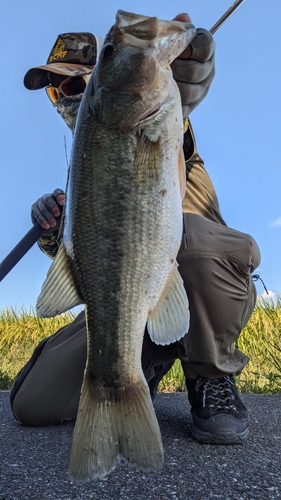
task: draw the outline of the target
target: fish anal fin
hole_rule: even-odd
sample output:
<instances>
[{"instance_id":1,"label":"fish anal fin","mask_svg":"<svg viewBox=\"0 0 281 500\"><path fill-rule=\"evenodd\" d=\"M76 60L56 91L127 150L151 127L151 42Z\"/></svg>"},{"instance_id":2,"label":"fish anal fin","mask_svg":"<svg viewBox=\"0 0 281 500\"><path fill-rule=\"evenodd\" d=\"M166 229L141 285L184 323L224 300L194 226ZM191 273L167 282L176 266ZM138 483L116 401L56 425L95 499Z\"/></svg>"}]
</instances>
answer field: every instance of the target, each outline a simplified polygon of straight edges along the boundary
<instances>
[{"instance_id":1,"label":"fish anal fin","mask_svg":"<svg viewBox=\"0 0 281 500\"><path fill-rule=\"evenodd\" d=\"M63 243L62 242L54 261L50 267L42 287L41 292L37 300L36 309L38 315L42 317L52 317L67 311L73 307L83 303L77 291L73 276L69 262L69 258L67 254Z\"/></svg>"},{"instance_id":2,"label":"fish anal fin","mask_svg":"<svg viewBox=\"0 0 281 500\"><path fill-rule=\"evenodd\" d=\"M189 309L188 300L182 279L177 268L175 266L169 280L155 309L149 313L147 325L148 332L153 342L157 344L166 345L179 340L186 334L188 333L190 316Z\"/></svg>"}]
</instances>

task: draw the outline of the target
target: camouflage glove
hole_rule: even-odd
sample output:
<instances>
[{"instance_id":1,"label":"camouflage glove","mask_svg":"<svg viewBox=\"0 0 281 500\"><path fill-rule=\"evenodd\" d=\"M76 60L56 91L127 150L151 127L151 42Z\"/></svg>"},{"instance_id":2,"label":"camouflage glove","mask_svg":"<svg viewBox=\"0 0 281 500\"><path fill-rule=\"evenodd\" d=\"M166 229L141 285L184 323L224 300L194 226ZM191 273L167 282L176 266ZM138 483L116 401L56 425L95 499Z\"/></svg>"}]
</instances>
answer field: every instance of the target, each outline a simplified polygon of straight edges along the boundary
<instances>
[{"instance_id":1,"label":"camouflage glove","mask_svg":"<svg viewBox=\"0 0 281 500\"><path fill-rule=\"evenodd\" d=\"M64 201L64 191L58 188L53 191L55 192L46 194L41 197L32 205L31 210L31 219L33 224L39 222L44 229L47 230L42 234L46 234L53 233L59 230L61 215L63 209Z\"/></svg>"},{"instance_id":2,"label":"camouflage glove","mask_svg":"<svg viewBox=\"0 0 281 500\"><path fill-rule=\"evenodd\" d=\"M53 193L46 194L39 198L31 207L31 215L32 223L34 224L38 222L46 229L38 241L39 248L48 256L53 259L57 253L61 241L58 239L61 220L61 215L65 199L64 192L60 189L56 189Z\"/></svg>"},{"instance_id":3,"label":"camouflage glove","mask_svg":"<svg viewBox=\"0 0 281 500\"><path fill-rule=\"evenodd\" d=\"M180 92L182 101L183 113L185 119L203 99L207 94L215 73L214 55L215 47L215 43L211 34L206 29L198 29L197 34L190 45L192 50L191 55L189 59L182 59L178 58L174 60L171 66L174 78L178 85Z\"/></svg>"}]
</instances>

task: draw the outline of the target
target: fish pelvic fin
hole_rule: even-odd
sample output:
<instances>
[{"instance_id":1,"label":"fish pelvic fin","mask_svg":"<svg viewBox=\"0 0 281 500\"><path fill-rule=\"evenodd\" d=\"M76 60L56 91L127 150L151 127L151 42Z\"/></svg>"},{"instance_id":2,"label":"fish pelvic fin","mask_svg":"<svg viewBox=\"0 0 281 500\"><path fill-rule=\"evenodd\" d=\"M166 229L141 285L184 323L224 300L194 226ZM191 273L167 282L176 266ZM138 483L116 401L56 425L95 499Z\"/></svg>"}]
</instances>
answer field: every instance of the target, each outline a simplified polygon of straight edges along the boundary
<instances>
[{"instance_id":1,"label":"fish pelvic fin","mask_svg":"<svg viewBox=\"0 0 281 500\"><path fill-rule=\"evenodd\" d=\"M101 399L100 395L102 391L92 387L90 379L85 375L79 406L78 414L74 430L68 474L70 480L75 483L84 483L91 480L96 480L106 476L113 470L121 457L144 470L157 471L163 466L163 452L161 435L147 385L142 379L135 384L119 389L122 395L114 400Z\"/></svg>"},{"instance_id":2,"label":"fish pelvic fin","mask_svg":"<svg viewBox=\"0 0 281 500\"><path fill-rule=\"evenodd\" d=\"M135 183L143 187L145 187L150 184L157 181L159 177L160 163L160 151L161 147L159 137L156 141L152 141L143 133L137 137L137 147L133 165L132 175Z\"/></svg>"},{"instance_id":3,"label":"fish pelvic fin","mask_svg":"<svg viewBox=\"0 0 281 500\"><path fill-rule=\"evenodd\" d=\"M52 317L65 312L75 306L83 303L77 291L72 272L70 266L68 257L63 243L62 242L54 261L50 267L45 281L42 287L41 292L37 300L36 307L37 314L42 317Z\"/></svg>"},{"instance_id":4,"label":"fish pelvic fin","mask_svg":"<svg viewBox=\"0 0 281 500\"><path fill-rule=\"evenodd\" d=\"M157 344L166 345L179 340L186 334L188 333L190 320L189 303L182 279L176 266L175 266L172 274L155 309L149 313L147 325L148 332L153 342Z\"/></svg>"},{"instance_id":5,"label":"fish pelvic fin","mask_svg":"<svg viewBox=\"0 0 281 500\"><path fill-rule=\"evenodd\" d=\"M180 147L178 158L178 172L180 187L181 198L183 201L186 191L186 168L184 156L182 147L181 149Z\"/></svg>"}]
</instances>

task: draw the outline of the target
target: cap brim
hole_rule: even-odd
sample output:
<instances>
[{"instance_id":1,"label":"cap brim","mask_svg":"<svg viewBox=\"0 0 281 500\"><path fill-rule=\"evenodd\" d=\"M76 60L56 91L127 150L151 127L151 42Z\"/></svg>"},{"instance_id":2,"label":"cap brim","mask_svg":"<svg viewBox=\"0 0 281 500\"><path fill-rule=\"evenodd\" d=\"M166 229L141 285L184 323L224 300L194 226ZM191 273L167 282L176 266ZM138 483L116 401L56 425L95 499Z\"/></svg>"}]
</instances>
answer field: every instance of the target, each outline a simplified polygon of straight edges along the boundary
<instances>
[{"instance_id":1,"label":"cap brim","mask_svg":"<svg viewBox=\"0 0 281 500\"><path fill-rule=\"evenodd\" d=\"M26 74L24 78L24 85L27 89L32 90L40 89L45 87L50 84L48 73L53 73L73 77L81 76L92 72L94 66L85 66L80 64L66 63L61 63L52 63L34 68L30 69Z\"/></svg>"}]
</instances>

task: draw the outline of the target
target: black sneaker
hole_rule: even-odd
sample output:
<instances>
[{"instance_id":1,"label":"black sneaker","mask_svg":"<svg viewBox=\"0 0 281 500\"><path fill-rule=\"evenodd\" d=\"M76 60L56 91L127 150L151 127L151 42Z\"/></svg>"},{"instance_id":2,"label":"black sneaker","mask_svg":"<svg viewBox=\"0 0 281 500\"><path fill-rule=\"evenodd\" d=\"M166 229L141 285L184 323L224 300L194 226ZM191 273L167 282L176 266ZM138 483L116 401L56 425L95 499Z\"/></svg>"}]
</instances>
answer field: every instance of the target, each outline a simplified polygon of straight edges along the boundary
<instances>
[{"instance_id":1,"label":"black sneaker","mask_svg":"<svg viewBox=\"0 0 281 500\"><path fill-rule=\"evenodd\" d=\"M158 386L161 380L164 376L170 369L173 365L175 361L173 360L174 361L167 362L160 365L154 368L155 372L155 373L154 377L150 380L148 384L152 401L154 401L156 397L157 393Z\"/></svg>"},{"instance_id":2,"label":"black sneaker","mask_svg":"<svg viewBox=\"0 0 281 500\"><path fill-rule=\"evenodd\" d=\"M186 381L189 401L191 405L191 413L193 421L191 431L192 435L197 441L214 444L240 444L247 439L249 432L249 427L247 410L238 395L232 374L216 379L208 379L201 377L194 379L189 379Z\"/></svg>"}]
</instances>

